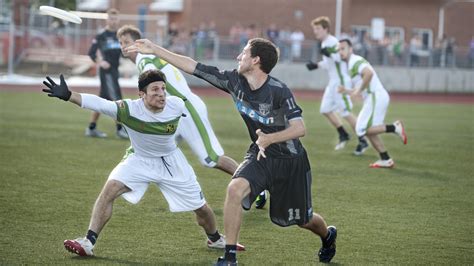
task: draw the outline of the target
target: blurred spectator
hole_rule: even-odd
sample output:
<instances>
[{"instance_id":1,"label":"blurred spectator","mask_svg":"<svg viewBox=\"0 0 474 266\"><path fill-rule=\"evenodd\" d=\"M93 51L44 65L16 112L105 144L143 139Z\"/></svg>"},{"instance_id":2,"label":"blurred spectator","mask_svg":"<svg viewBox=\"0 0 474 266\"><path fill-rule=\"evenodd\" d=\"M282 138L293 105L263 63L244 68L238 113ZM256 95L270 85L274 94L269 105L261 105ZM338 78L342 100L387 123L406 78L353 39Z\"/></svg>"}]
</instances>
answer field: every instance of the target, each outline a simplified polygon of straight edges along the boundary
<instances>
[{"instance_id":1,"label":"blurred spectator","mask_svg":"<svg viewBox=\"0 0 474 266\"><path fill-rule=\"evenodd\" d=\"M182 55L189 55L189 42L190 44L189 34L185 31L181 31L177 34L179 35L175 37L174 40L173 44L169 47L169 50Z\"/></svg>"},{"instance_id":2,"label":"blurred spectator","mask_svg":"<svg viewBox=\"0 0 474 266\"><path fill-rule=\"evenodd\" d=\"M290 29L288 27L284 27L279 33L279 41L280 55L280 59L283 61L288 61L290 58L290 53L291 33Z\"/></svg>"},{"instance_id":3,"label":"blurred spectator","mask_svg":"<svg viewBox=\"0 0 474 266\"><path fill-rule=\"evenodd\" d=\"M277 28L276 24L272 23L267 30L266 33L268 39L278 46L279 38L279 30Z\"/></svg>"},{"instance_id":4,"label":"blurred spectator","mask_svg":"<svg viewBox=\"0 0 474 266\"><path fill-rule=\"evenodd\" d=\"M296 30L292 32L290 37L291 43L291 52L292 60L298 59L301 57L301 53L302 43L303 42L305 38L303 33L301 30L297 29Z\"/></svg>"},{"instance_id":5,"label":"blurred spectator","mask_svg":"<svg viewBox=\"0 0 474 266\"><path fill-rule=\"evenodd\" d=\"M418 34L414 34L410 41L409 49L410 55L410 66L418 66L419 64L419 53L422 48L422 44L420 36Z\"/></svg>"},{"instance_id":6,"label":"blurred spectator","mask_svg":"<svg viewBox=\"0 0 474 266\"><path fill-rule=\"evenodd\" d=\"M203 22L199 24L199 28L195 34L194 36L195 50L195 57L198 59L203 59L204 57L205 48L205 44L207 37L207 25Z\"/></svg>"},{"instance_id":7,"label":"blurred spectator","mask_svg":"<svg viewBox=\"0 0 474 266\"><path fill-rule=\"evenodd\" d=\"M391 59L393 65L400 65L402 61L404 50L404 42L401 38L399 33L396 33L392 38L390 42L390 52L392 60Z\"/></svg>"},{"instance_id":8,"label":"blurred spectator","mask_svg":"<svg viewBox=\"0 0 474 266\"><path fill-rule=\"evenodd\" d=\"M445 65L449 67L449 66L454 67L455 65L455 57L454 53L455 47L455 38L453 37L451 37L447 39L446 50L446 63Z\"/></svg>"},{"instance_id":9,"label":"blurred spectator","mask_svg":"<svg viewBox=\"0 0 474 266\"><path fill-rule=\"evenodd\" d=\"M207 29L206 40L206 46L205 44L206 49L205 53L206 59L211 59L213 56L215 44L218 38L218 34L216 29L216 25L214 21L211 21Z\"/></svg>"},{"instance_id":10,"label":"blurred spectator","mask_svg":"<svg viewBox=\"0 0 474 266\"><path fill-rule=\"evenodd\" d=\"M474 36L473 34L471 41L470 40L469 56L470 67L473 68L474 68Z\"/></svg>"},{"instance_id":11,"label":"blurred spectator","mask_svg":"<svg viewBox=\"0 0 474 266\"><path fill-rule=\"evenodd\" d=\"M175 22L171 22L168 29L168 46L171 46L173 44L174 40L178 35L179 33L178 26Z\"/></svg>"}]
</instances>

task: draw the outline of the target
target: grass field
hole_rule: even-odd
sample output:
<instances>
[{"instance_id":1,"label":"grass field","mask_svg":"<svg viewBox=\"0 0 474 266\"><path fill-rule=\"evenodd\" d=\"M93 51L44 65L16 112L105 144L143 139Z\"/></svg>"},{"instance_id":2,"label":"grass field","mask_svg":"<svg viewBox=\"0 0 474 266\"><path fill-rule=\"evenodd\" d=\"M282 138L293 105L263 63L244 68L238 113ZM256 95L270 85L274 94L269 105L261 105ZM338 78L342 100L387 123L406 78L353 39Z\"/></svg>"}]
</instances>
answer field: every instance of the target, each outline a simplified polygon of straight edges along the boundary
<instances>
[{"instance_id":1,"label":"grass field","mask_svg":"<svg viewBox=\"0 0 474 266\"><path fill-rule=\"evenodd\" d=\"M129 143L115 138L113 121L103 116L99 127L112 136L104 140L85 138L83 133L91 114L71 104L49 98L39 93L26 92L18 93L0 91L0 264L188 264L211 265L222 252L207 249L203 232L196 224L192 213L170 213L163 197L155 186L151 186L140 203L132 206L121 198L116 201L113 217L100 235L93 258L79 258L65 251L62 243L64 239L81 236L86 232L93 203L109 173L120 160ZM337 254L333 262L339 264L444 264L457 265L474 263L473 225L474 217L474 162L474 105L391 103L386 122L403 118L410 142L404 147L395 135L384 135L383 139L397 165L393 170L369 169L367 165L378 158L372 148L359 158L350 154L357 144L353 140L343 152L333 152L336 134L325 119L318 114L319 103L299 99L299 104L303 107L307 133L303 140L312 164L313 180L313 208L339 229ZM320 246L320 240L307 231L295 227L281 228L271 223L266 210L253 210L245 213L240 240L248 249L237 257L240 263L246 265L308 265L317 262L315 253ZM206 97L206 101L214 128L227 154L240 161L249 144L247 130L228 98ZM184 143L183 149L196 172L207 199L217 215L219 227L223 233L222 210L228 176L218 171L201 167Z\"/></svg>"}]
</instances>

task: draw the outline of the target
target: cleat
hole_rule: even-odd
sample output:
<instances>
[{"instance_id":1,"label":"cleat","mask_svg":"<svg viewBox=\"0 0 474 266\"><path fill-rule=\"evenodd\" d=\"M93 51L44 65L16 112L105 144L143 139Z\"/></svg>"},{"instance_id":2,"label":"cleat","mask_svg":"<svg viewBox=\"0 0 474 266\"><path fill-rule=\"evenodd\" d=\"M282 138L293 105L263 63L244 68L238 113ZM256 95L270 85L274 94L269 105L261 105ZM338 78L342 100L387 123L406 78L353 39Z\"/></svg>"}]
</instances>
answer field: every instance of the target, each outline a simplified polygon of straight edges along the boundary
<instances>
[{"instance_id":1,"label":"cleat","mask_svg":"<svg viewBox=\"0 0 474 266\"><path fill-rule=\"evenodd\" d=\"M209 239L207 239L207 244L208 248L221 249L225 249L226 244L225 237L226 236L221 235L221 238L218 240L214 242L213 242ZM239 243L237 243L237 251L245 251L245 246L244 246Z\"/></svg>"},{"instance_id":2,"label":"cleat","mask_svg":"<svg viewBox=\"0 0 474 266\"><path fill-rule=\"evenodd\" d=\"M216 266L237 266L238 264L238 262L237 261L233 262L228 261L223 258L225 257L219 257L217 262L213 265Z\"/></svg>"},{"instance_id":3,"label":"cleat","mask_svg":"<svg viewBox=\"0 0 474 266\"><path fill-rule=\"evenodd\" d=\"M258 209L262 209L265 205L267 201L267 194L265 190L258 195L255 201L255 207Z\"/></svg>"},{"instance_id":4,"label":"cleat","mask_svg":"<svg viewBox=\"0 0 474 266\"><path fill-rule=\"evenodd\" d=\"M398 120L393 123L393 124L395 127L395 134L397 134L399 136L405 146L407 143L407 135L406 135L404 127L402 121Z\"/></svg>"},{"instance_id":5,"label":"cleat","mask_svg":"<svg viewBox=\"0 0 474 266\"><path fill-rule=\"evenodd\" d=\"M121 129L116 131L116 136L121 139L129 139L128 133L126 132L125 128L122 127Z\"/></svg>"},{"instance_id":6,"label":"cleat","mask_svg":"<svg viewBox=\"0 0 474 266\"><path fill-rule=\"evenodd\" d=\"M94 247L90 241L86 238L78 238L74 240L65 240L64 243L65 249L72 253L74 253L80 256L93 256L93 249Z\"/></svg>"},{"instance_id":7,"label":"cleat","mask_svg":"<svg viewBox=\"0 0 474 266\"><path fill-rule=\"evenodd\" d=\"M85 132L85 136L90 137L102 138L106 138L107 136L107 134L97 129L94 129L86 128Z\"/></svg>"},{"instance_id":8,"label":"cleat","mask_svg":"<svg viewBox=\"0 0 474 266\"><path fill-rule=\"evenodd\" d=\"M391 159L387 159L389 160L378 160L375 162L369 165L370 168L393 168L395 164L393 160Z\"/></svg>"},{"instance_id":9,"label":"cleat","mask_svg":"<svg viewBox=\"0 0 474 266\"><path fill-rule=\"evenodd\" d=\"M334 150L335 148L336 151L341 150L345 147L350 138L349 135L345 135L347 136L340 136L339 139L339 143L335 146Z\"/></svg>"},{"instance_id":10,"label":"cleat","mask_svg":"<svg viewBox=\"0 0 474 266\"><path fill-rule=\"evenodd\" d=\"M336 246L337 230L335 226L328 226L328 230L330 234L328 241L321 247L318 253L319 261L325 263L329 263L335 255L336 253Z\"/></svg>"},{"instance_id":11,"label":"cleat","mask_svg":"<svg viewBox=\"0 0 474 266\"><path fill-rule=\"evenodd\" d=\"M361 141L357 146L354 152L354 155L360 156L361 155L369 148L369 144L365 141Z\"/></svg>"}]
</instances>

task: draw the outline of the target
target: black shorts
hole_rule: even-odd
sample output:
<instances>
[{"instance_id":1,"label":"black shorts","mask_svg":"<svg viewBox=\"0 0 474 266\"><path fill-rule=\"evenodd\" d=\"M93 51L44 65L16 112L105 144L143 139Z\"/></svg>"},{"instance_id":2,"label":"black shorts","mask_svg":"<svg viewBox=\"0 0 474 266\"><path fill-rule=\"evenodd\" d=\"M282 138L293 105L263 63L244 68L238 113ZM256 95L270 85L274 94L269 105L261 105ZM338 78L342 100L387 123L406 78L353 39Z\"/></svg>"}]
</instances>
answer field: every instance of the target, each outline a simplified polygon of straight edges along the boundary
<instances>
[{"instance_id":1,"label":"black shorts","mask_svg":"<svg viewBox=\"0 0 474 266\"><path fill-rule=\"evenodd\" d=\"M309 161L305 149L300 156L289 158L272 158L268 156L257 161L257 155L255 149L251 148L247 153L244 160L235 173L233 178L241 177L246 179L250 184L251 192L242 202L242 207L248 211L256 198L264 189L270 191L270 215L272 222L280 226L303 225L309 222L313 214L311 192L311 187L312 179Z\"/></svg>"},{"instance_id":2,"label":"black shorts","mask_svg":"<svg viewBox=\"0 0 474 266\"><path fill-rule=\"evenodd\" d=\"M117 68L109 67L111 68L104 70L106 69L99 68L99 74L100 78L101 88L99 96L102 98L113 101L116 101L122 99L122 96L120 87L118 81L119 77L119 73Z\"/></svg>"}]
</instances>

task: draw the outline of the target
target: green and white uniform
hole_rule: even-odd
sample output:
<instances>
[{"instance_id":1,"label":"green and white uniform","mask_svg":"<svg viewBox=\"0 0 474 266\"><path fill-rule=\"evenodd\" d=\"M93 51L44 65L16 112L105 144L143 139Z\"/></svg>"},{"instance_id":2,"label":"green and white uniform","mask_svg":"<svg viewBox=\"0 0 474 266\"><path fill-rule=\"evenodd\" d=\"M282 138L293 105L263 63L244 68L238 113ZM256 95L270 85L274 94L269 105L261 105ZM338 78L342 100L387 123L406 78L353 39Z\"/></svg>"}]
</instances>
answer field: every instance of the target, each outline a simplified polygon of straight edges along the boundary
<instances>
[{"instance_id":1,"label":"green and white uniform","mask_svg":"<svg viewBox=\"0 0 474 266\"><path fill-rule=\"evenodd\" d=\"M136 64L140 73L152 69L159 69L166 75L167 81L166 91L167 95L171 95L176 96L184 100L186 109L184 113L186 116L181 119L177 134L178 139L184 139L198 157L201 164L208 167L213 167L216 165L218 158L224 154L223 149L216 136L209 120L206 105L200 98L191 91L183 75L178 69L161 59L152 55L148 55L138 54L136 60Z\"/></svg>"},{"instance_id":2,"label":"green and white uniform","mask_svg":"<svg viewBox=\"0 0 474 266\"><path fill-rule=\"evenodd\" d=\"M359 87L362 83L362 72L365 68L369 68L374 73L368 87L362 91L364 102L363 106L358 116L356 126L356 132L358 136L364 136L368 128L375 126L384 124L384 120L390 99L388 92L386 91L372 66L362 57L358 55L352 54L348 61L348 73L350 74L353 86L349 87Z\"/></svg>"},{"instance_id":3,"label":"green and white uniform","mask_svg":"<svg viewBox=\"0 0 474 266\"><path fill-rule=\"evenodd\" d=\"M321 44L321 48L328 48L331 55L330 57L324 56L322 61L318 62L318 67L328 70L329 82L324 92L321 103L320 113L338 112L343 117L349 115L352 109L352 103L349 96L337 92L338 86L343 85L348 88L350 83L350 79L346 71L344 71L347 67L346 63L340 59L340 56L337 49L339 44L338 40L333 35L329 35Z\"/></svg>"},{"instance_id":4,"label":"green and white uniform","mask_svg":"<svg viewBox=\"0 0 474 266\"><path fill-rule=\"evenodd\" d=\"M82 107L91 110L107 115L122 123L128 133L134 152L126 155L122 161L113 170L109 175L109 179L118 180L132 190L121 195L132 204L138 203L143 196L150 183L154 183L159 187L168 203L170 211L174 212L195 210L203 206L206 202L204 198L194 172L181 151L176 145L175 136L179 121L185 109L185 105L182 99L172 96L167 97L165 107L161 113L152 113L146 108L142 99L117 101L109 101L90 94L81 94L82 100Z\"/></svg>"}]
</instances>

